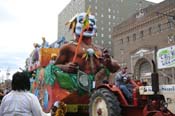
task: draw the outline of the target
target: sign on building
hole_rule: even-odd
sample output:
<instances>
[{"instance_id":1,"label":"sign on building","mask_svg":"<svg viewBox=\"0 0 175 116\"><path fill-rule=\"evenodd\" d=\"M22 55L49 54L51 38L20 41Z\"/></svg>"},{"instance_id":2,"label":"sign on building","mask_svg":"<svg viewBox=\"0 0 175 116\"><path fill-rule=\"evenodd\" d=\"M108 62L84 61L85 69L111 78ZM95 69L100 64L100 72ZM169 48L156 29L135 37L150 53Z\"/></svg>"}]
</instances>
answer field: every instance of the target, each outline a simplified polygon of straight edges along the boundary
<instances>
[{"instance_id":1,"label":"sign on building","mask_svg":"<svg viewBox=\"0 0 175 116\"><path fill-rule=\"evenodd\" d=\"M175 67L175 45L173 46L168 47L160 49L159 49L157 53L157 57L158 69L167 68Z\"/></svg>"}]
</instances>

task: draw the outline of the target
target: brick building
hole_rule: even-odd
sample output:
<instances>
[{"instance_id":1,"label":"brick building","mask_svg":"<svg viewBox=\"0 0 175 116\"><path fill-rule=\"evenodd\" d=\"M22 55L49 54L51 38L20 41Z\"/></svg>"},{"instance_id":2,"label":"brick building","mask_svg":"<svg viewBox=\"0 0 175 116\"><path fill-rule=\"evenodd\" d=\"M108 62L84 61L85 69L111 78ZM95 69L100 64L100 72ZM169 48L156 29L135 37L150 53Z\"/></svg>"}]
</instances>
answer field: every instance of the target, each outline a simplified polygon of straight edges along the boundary
<instances>
[{"instance_id":1,"label":"brick building","mask_svg":"<svg viewBox=\"0 0 175 116\"><path fill-rule=\"evenodd\" d=\"M156 51L161 48L174 45L175 43L175 0L165 0L165 1L143 9L140 9L140 11L121 23L122 24L116 25L113 29L112 37L113 39L113 55L115 59L117 59L122 66L128 66L129 70L133 75L133 78L149 81L151 76L150 75L153 70L152 60L156 61ZM160 78L160 83L175 83L175 68L168 68L166 69L162 69L158 70Z\"/></svg>"}]
</instances>

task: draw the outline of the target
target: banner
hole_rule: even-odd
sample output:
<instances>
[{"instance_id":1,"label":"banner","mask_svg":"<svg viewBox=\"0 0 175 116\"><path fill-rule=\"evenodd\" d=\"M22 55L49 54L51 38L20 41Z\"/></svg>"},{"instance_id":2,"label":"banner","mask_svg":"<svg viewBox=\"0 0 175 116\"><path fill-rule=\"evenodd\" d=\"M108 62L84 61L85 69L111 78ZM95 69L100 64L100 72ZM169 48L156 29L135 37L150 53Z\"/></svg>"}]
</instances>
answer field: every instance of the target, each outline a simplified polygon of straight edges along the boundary
<instances>
[{"instance_id":1,"label":"banner","mask_svg":"<svg viewBox=\"0 0 175 116\"><path fill-rule=\"evenodd\" d=\"M157 51L157 59L158 69L167 68L175 67L175 45L173 46L172 46L160 49Z\"/></svg>"}]
</instances>

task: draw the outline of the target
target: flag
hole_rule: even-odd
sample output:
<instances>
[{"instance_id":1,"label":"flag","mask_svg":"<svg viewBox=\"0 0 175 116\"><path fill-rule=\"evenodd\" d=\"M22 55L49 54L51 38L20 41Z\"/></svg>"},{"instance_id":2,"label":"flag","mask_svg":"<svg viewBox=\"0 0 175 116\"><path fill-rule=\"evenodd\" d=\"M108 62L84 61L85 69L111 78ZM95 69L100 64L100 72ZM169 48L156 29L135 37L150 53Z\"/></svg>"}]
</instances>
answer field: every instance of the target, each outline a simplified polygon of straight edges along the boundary
<instances>
[{"instance_id":1,"label":"flag","mask_svg":"<svg viewBox=\"0 0 175 116\"><path fill-rule=\"evenodd\" d=\"M89 27L89 21L90 9L91 7L89 5L88 11L87 9L86 15L83 22L83 30L86 29L90 28Z\"/></svg>"}]
</instances>

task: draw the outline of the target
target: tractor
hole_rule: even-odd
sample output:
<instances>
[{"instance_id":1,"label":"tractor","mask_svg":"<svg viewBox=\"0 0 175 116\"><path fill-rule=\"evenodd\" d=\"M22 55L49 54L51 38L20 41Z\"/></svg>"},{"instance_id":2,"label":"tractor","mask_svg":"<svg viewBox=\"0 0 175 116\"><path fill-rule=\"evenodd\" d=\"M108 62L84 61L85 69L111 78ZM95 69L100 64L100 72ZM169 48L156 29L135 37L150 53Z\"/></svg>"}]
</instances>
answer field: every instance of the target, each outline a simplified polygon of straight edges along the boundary
<instances>
[{"instance_id":1,"label":"tractor","mask_svg":"<svg viewBox=\"0 0 175 116\"><path fill-rule=\"evenodd\" d=\"M137 116L135 115L142 116L174 116L174 111L173 107L175 107L175 104L173 103L173 99L175 96L175 85L163 85L159 86L158 74L156 70L156 66L153 60L153 67L154 71L151 75L152 81L152 86L146 86L142 83L139 81L130 80L130 82L133 86L133 92L132 90L133 98L132 103L128 103L127 99L126 98L120 89L114 85L106 84L104 84L100 86L93 90L93 92L90 97L89 108L89 116Z\"/></svg>"}]
</instances>

